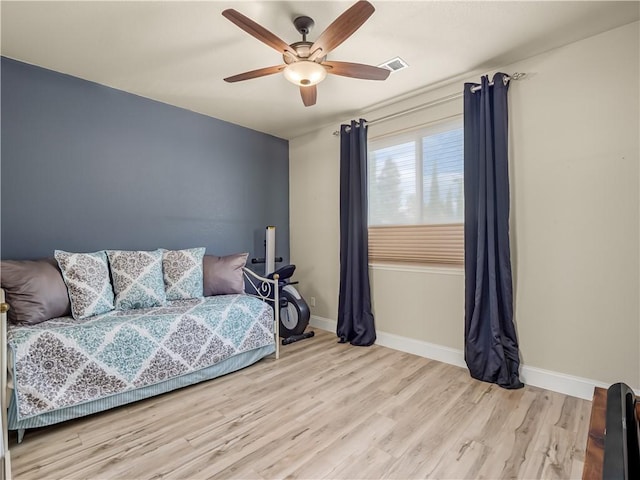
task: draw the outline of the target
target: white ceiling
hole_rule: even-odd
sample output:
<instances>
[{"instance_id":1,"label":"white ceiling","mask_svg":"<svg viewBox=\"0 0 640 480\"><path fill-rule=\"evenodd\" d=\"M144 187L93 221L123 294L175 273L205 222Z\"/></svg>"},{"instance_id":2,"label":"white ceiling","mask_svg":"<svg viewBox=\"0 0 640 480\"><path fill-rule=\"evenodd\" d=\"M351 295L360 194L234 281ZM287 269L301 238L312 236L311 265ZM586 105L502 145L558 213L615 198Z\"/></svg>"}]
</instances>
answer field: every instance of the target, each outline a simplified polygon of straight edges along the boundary
<instances>
[{"instance_id":1,"label":"white ceiling","mask_svg":"<svg viewBox=\"0 0 640 480\"><path fill-rule=\"evenodd\" d=\"M303 107L297 88L279 74L232 84L222 81L224 77L250 70L282 63L282 57L275 51L253 38L220 15L225 8L234 8L262 25L288 43L301 40L292 23L294 17L304 14L313 17L317 25L308 38L312 41L340 14L354 2L209 1L71 2L47 1L43 2L1 1L1 47L2 55L119 89L285 138L291 138L330 122L342 120L362 110L471 71L488 71L568 43L638 20L640 2L583 1L491 2L415 1L411 2L371 0L377 11L357 32L329 55L329 59L377 65L396 56L402 57L411 66L381 82L330 76L318 86L318 103L312 107Z\"/></svg>"}]
</instances>

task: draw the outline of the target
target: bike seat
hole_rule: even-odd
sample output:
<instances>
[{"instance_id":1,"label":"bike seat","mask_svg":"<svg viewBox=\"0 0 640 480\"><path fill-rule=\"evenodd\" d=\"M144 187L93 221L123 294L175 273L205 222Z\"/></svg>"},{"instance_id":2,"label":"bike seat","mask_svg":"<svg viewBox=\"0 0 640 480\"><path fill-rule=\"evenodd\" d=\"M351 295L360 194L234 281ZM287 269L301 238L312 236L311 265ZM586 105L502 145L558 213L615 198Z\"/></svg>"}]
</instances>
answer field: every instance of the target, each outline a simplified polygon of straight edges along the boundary
<instances>
[{"instance_id":1,"label":"bike seat","mask_svg":"<svg viewBox=\"0 0 640 480\"><path fill-rule=\"evenodd\" d=\"M285 280L293 276L294 272L295 272L296 266L292 264L281 267L268 275L266 277L272 280L275 274L279 274L279 281Z\"/></svg>"}]
</instances>

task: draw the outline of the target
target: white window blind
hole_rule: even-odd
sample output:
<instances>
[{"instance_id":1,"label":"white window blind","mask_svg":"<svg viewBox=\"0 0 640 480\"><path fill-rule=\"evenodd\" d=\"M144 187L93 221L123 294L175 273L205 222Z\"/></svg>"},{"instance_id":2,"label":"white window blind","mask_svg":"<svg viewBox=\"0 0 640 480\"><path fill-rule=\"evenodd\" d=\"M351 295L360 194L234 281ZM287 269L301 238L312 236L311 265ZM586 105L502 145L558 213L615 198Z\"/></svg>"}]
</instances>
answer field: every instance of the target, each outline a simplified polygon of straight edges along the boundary
<instances>
[{"instance_id":1,"label":"white window blind","mask_svg":"<svg viewBox=\"0 0 640 480\"><path fill-rule=\"evenodd\" d=\"M383 261L440 264L463 264L463 133L462 118L452 120L409 132L372 140L369 145L369 170L368 174L369 210L369 255L371 261Z\"/></svg>"}]
</instances>

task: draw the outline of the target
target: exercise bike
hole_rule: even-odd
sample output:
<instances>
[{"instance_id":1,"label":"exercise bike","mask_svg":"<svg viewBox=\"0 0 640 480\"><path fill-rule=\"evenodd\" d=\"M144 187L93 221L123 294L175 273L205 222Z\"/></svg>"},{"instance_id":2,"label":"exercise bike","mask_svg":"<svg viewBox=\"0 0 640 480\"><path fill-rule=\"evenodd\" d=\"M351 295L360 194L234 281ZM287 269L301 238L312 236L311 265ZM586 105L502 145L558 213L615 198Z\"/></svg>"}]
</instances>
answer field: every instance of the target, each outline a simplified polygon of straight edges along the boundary
<instances>
[{"instance_id":1,"label":"exercise bike","mask_svg":"<svg viewBox=\"0 0 640 480\"><path fill-rule=\"evenodd\" d=\"M290 280L296 269L295 265L287 265L275 270L275 263L282 262L282 257L275 257L275 226L267 226L265 234L265 258L252 258L252 264L265 263L265 277L272 280L275 274L279 275L278 287L279 301L279 328L282 345L293 343L314 336L314 331L304 333L310 321L310 310L308 304L293 285L298 283Z\"/></svg>"},{"instance_id":2,"label":"exercise bike","mask_svg":"<svg viewBox=\"0 0 640 480\"><path fill-rule=\"evenodd\" d=\"M267 278L272 279L276 273L279 275L278 286L279 290L280 326L280 335L282 338L282 345L287 345L305 339L313 337L315 335L314 331L305 332L310 320L310 310L308 305L304 299L293 285L299 283L289 281L296 269L296 265L286 265L267 275Z\"/></svg>"}]
</instances>

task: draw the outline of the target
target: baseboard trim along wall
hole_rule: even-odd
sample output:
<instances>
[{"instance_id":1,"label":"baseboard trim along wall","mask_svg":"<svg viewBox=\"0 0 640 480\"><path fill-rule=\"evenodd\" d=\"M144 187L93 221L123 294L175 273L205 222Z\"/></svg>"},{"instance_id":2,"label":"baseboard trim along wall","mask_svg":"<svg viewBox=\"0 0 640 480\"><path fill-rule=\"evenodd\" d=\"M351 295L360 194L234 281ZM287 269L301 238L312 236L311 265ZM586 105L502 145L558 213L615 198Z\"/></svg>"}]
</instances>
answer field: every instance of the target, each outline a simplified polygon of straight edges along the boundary
<instances>
[{"instance_id":1,"label":"baseboard trim along wall","mask_svg":"<svg viewBox=\"0 0 640 480\"><path fill-rule=\"evenodd\" d=\"M525 384L592 401L594 387L609 388L607 384L593 380L539 368L521 365L520 375L521 379ZM466 368L463 351L456 349L380 331L377 331L377 339L376 344L382 346L428 358L461 367ZM310 326L332 332L336 332L337 321L313 315L311 315Z\"/></svg>"}]
</instances>

